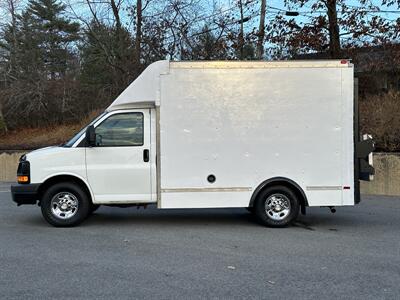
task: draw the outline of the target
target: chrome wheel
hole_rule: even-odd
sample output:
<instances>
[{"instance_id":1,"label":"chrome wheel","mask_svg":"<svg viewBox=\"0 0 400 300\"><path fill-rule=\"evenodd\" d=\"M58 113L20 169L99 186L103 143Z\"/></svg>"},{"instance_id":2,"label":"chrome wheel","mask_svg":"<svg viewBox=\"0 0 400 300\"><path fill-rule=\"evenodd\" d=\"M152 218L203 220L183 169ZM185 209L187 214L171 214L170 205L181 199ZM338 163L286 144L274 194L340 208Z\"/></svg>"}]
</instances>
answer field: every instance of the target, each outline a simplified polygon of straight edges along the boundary
<instances>
[{"instance_id":1,"label":"chrome wheel","mask_svg":"<svg viewBox=\"0 0 400 300\"><path fill-rule=\"evenodd\" d=\"M63 219L69 219L71 218L77 213L79 204L77 197L73 194L69 192L61 192L59 193L58 193L52 198L51 203L51 210L52 214L58 218Z\"/></svg>"},{"instance_id":2,"label":"chrome wheel","mask_svg":"<svg viewBox=\"0 0 400 300\"><path fill-rule=\"evenodd\" d=\"M289 198L283 194L278 193L274 193L269 196L265 202L265 211L268 216L272 219L276 221L280 221L284 219L290 214L291 210L291 206Z\"/></svg>"}]
</instances>

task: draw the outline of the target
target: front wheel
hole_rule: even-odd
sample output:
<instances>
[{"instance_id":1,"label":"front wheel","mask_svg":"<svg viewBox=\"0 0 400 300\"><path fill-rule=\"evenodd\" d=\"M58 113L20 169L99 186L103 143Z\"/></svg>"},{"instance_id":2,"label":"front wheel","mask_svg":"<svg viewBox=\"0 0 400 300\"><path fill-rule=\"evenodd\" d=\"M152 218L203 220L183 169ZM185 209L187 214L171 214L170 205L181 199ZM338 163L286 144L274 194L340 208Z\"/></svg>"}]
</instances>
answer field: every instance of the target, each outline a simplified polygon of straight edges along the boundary
<instances>
[{"instance_id":1,"label":"front wheel","mask_svg":"<svg viewBox=\"0 0 400 300\"><path fill-rule=\"evenodd\" d=\"M46 221L52 225L58 227L68 227L77 225L83 221L88 216L91 207L90 202L86 194L81 187L73 183L67 182L58 183L48 188L44 193L41 202L41 208L42 214Z\"/></svg>"},{"instance_id":2,"label":"front wheel","mask_svg":"<svg viewBox=\"0 0 400 300\"><path fill-rule=\"evenodd\" d=\"M265 225L271 227L284 227L290 225L294 221L295 221L299 213L300 205L298 199L293 191L285 186L271 186L262 191L257 198L254 207L255 214L260 222Z\"/></svg>"}]
</instances>

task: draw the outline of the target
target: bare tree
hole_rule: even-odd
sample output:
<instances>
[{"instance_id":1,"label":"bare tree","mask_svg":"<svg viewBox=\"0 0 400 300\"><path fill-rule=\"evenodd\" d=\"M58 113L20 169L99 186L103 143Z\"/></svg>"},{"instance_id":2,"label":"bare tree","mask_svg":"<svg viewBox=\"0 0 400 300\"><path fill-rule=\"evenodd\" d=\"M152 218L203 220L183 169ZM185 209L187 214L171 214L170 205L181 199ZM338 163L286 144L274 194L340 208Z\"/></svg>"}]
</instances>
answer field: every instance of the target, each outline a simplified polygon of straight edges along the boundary
<instances>
[{"instance_id":1,"label":"bare tree","mask_svg":"<svg viewBox=\"0 0 400 300\"><path fill-rule=\"evenodd\" d=\"M257 51L257 59L261 60L263 58L264 54L264 45L265 29L265 25L266 5L266 0L261 0L260 17L259 28L258 32Z\"/></svg>"},{"instance_id":2,"label":"bare tree","mask_svg":"<svg viewBox=\"0 0 400 300\"><path fill-rule=\"evenodd\" d=\"M242 0L239 0L238 2L240 13L240 29L238 39L238 45L240 56L239 58L242 60L244 59L244 18L243 5Z\"/></svg>"},{"instance_id":3,"label":"bare tree","mask_svg":"<svg viewBox=\"0 0 400 300\"><path fill-rule=\"evenodd\" d=\"M11 32L12 36L12 46L9 51L13 52L8 54L10 59L8 65L3 65L4 70L2 70L4 77L3 83L6 88L10 77L12 77L12 73L15 67L16 63L16 56L15 49L17 49L17 39L16 35L17 21L17 9L19 4L19 0L5 0L4 4L2 8L7 13L11 16L10 25ZM1 92L0 97L0 131L8 132L8 127L4 117L4 110L5 94Z\"/></svg>"},{"instance_id":4,"label":"bare tree","mask_svg":"<svg viewBox=\"0 0 400 300\"><path fill-rule=\"evenodd\" d=\"M329 37L329 47L330 57L333 58L340 58L341 47L340 40L338 20L337 13L337 1L335 0L326 0L324 2L327 8L328 23Z\"/></svg>"},{"instance_id":5,"label":"bare tree","mask_svg":"<svg viewBox=\"0 0 400 300\"><path fill-rule=\"evenodd\" d=\"M382 13L385 8L396 4L391 4L384 0L379 5L369 0L355 0L351 5L348 1L340 0L285 0L285 5L291 10L291 14L286 14L284 10L276 11L276 17L271 21L267 27L267 33L269 41L276 45L276 49L282 49L286 52L280 54L281 57L288 57L312 51L316 51L321 53L325 53L332 58L339 58L342 52L342 48L356 48L362 45L381 45L394 42L399 37L398 22L397 20L385 18ZM275 49L271 47L272 51Z\"/></svg>"},{"instance_id":6,"label":"bare tree","mask_svg":"<svg viewBox=\"0 0 400 300\"><path fill-rule=\"evenodd\" d=\"M136 63L139 67L140 66L141 52L142 32L142 0L137 0L136 7L136 27L135 46L135 57Z\"/></svg>"}]
</instances>

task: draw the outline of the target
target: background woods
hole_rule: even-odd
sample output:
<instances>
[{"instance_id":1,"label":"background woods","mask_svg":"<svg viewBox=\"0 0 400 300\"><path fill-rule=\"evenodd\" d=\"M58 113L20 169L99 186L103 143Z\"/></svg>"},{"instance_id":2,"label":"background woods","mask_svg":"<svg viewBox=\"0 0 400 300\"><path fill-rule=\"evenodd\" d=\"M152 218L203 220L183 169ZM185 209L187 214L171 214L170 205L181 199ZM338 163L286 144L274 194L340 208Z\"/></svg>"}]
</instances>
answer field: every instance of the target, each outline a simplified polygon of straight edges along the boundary
<instances>
[{"instance_id":1,"label":"background woods","mask_svg":"<svg viewBox=\"0 0 400 300\"><path fill-rule=\"evenodd\" d=\"M47 128L57 126L67 130L61 130L60 139L64 139L94 111L103 109L149 64L159 59L188 60L315 59L334 58L351 58L356 65L356 75L360 78L362 123L362 130L374 133L378 143L378 148L389 151L400 151L400 121L398 112L400 105L400 24L399 1L387 0L300 0L271 1L265 0L112 0L107 1L91 0L0 0L0 46L0 140L13 141L12 137L19 128L36 133L35 128Z\"/></svg>"}]
</instances>

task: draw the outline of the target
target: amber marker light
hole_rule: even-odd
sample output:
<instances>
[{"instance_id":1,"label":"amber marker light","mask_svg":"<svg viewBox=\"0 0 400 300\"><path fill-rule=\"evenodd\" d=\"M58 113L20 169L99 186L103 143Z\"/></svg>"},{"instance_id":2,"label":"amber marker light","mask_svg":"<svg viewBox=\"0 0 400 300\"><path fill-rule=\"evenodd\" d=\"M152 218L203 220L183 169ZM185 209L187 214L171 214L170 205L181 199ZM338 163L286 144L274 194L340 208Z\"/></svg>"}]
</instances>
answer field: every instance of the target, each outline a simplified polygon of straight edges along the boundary
<instances>
[{"instance_id":1,"label":"amber marker light","mask_svg":"<svg viewBox=\"0 0 400 300\"><path fill-rule=\"evenodd\" d=\"M29 177L25 175L21 175L23 176L17 176L17 179L18 183L28 183L29 181Z\"/></svg>"}]
</instances>

